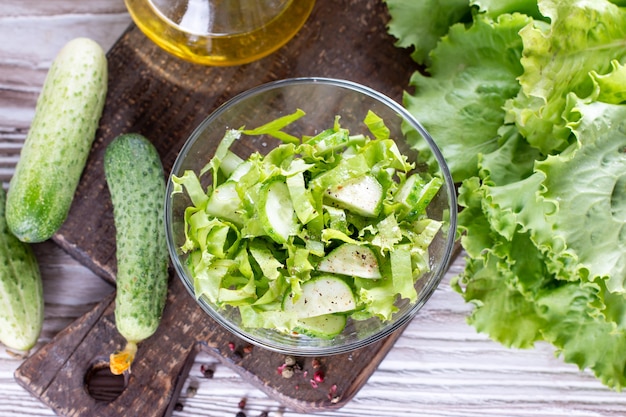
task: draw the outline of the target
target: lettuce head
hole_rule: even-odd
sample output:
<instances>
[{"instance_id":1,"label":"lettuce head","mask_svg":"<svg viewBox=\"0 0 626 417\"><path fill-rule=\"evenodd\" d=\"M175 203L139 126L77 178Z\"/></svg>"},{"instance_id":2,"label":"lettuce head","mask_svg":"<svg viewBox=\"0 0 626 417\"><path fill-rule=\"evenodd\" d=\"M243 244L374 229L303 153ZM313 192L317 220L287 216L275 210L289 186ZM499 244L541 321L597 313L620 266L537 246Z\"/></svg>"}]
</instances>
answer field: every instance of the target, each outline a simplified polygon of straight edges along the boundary
<instances>
[{"instance_id":1,"label":"lettuce head","mask_svg":"<svg viewBox=\"0 0 626 417\"><path fill-rule=\"evenodd\" d=\"M439 41L419 46L429 58L423 71L412 76L403 104L421 121L440 147L459 186L459 240L465 252L465 269L451 284L474 307L467 322L503 345L515 348L531 348L538 341L550 342L564 361L592 371L604 385L618 391L626 386L626 265L626 3L622 0L468 0L470 20L449 22L448 30L438 28ZM418 22L422 7L405 5L401 18L394 13L395 0L386 0L391 14L390 28L395 36L411 32L410 22ZM428 159L427 150L419 150L423 158Z\"/></svg>"}]
</instances>

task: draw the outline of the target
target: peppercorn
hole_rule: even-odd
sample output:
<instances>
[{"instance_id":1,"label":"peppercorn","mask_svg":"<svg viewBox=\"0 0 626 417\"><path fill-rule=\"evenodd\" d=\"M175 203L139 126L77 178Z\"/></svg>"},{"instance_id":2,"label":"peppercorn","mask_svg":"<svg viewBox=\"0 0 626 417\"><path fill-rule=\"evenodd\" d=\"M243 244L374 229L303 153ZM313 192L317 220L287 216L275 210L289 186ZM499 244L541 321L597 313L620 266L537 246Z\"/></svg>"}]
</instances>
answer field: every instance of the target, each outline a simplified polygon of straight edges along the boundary
<instances>
[{"instance_id":1,"label":"peppercorn","mask_svg":"<svg viewBox=\"0 0 626 417\"><path fill-rule=\"evenodd\" d=\"M318 370L314 373L313 378L316 382L321 383L323 382L325 377L323 372L320 370Z\"/></svg>"},{"instance_id":2,"label":"peppercorn","mask_svg":"<svg viewBox=\"0 0 626 417\"><path fill-rule=\"evenodd\" d=\"M335 384L333 384L330 388L328 392L327 397L333 404L339 401L340 397L340 396L335 395L337 394L337 385Z\"/></svg>"},{"instance_id":3,"label":"peppercorn","mask_svg":"<svg viewBox=\"0 0 626 417\"><path fill-rule=\"evenodd\" d=\"M240 409L244 409L246 406L247 401L246 398L243 398L239 401L238 406Z\"/></svg>"},{"instance_id":4,"label":"peppercorn","mask_svg":"<svg viewBox=\"0 0 626 417\"><path fill-rule=\"evenodd\" d=\"M211 366L204 364L202 364L200 368L200 371L203 376L204 377L209 379L213 378L215 370Z\"/></svg>"},{"instance_id":5,"label":"peppercorn","mask_svg":"<svg viewBox=\"0 0 626 417\"><path fill-rule=\"evenodd\" d=\"M236 417L246 417L246 414L244 412L240 411L238 413L237 411Z\"/></svg>"},{"instance_id":6,"label":"peppercorn","mask_svg":"<svg viewBox=\"0 0 626 417\"><path fill-rule=\"evenodd\" d=\"M193 385L189 385L187 388L186 392L186 396L192 398L190 397L194 397L197 393L198 388L197 387Z\"/></svg>"},{"instance_id":7,"label":"peppercorn","mask_svg":"<svg viewBox=\"0 0 626 417\"><path fill-rule=\"evenodd\" d=\"M283 378L288 378L286 379L293 377L294 373L294 371L292 367L287 366L281 371Z\"/></svg>"}]
</instances>

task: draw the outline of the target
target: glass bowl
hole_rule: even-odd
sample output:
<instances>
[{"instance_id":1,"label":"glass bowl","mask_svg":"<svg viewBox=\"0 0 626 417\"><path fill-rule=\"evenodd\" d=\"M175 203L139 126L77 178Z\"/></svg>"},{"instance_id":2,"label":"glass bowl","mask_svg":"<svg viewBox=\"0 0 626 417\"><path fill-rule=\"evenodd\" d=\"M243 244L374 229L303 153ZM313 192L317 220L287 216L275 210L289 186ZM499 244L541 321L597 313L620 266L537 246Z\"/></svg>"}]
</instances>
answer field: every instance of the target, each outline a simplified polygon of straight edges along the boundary
<instances>
[{"instance_id":1,"label":"glass bowl","mask_svg":"<svg viewBox=\"0 0 626 417\"><path fill-rule=\"evenodd\" d=\"M456 199L454 185L444 159L431 137L414 117L396 102L382 94L362 85L338 79L316 78L295 78L268 83L244 92L224 104L206 118L193 132L182 148L175 162L168 182L165 209L168 246L175 270L189 292L208 315L227 329L244 340L261 347L286 354L302 356L321 356L348 352L380 340L400 328L415 316L435 290L446 271L453 252L457 220ZM188 255L181 249L185 242L185 211L192 203L186 192L175 192L173 177L182 177L189 169L198 175L213 156L227 129L253 128L294 112L300 108L307 114L284 129L296 137L312 136L333 125L336 116L340 116L341 127L349 129L351 135L356 134L372 135L362 121L370 110L383 119L400 151L420 170L443 179L441 187L428 206L428 218L441 221L442 225L428 248L427 261L430 267L415 283L417 299L414 303L398 297L395 302L397 310L389 320L382 320L376 317L357 321L349 318L342 332L330 338L311 337L300 333L243 327L239 309L232 307L218 307L204 296L196 297L194 279L186 263ZM244 160L253 152L266 154L282 142L270 136L243 136L232 144L230 150ZM435 162L418 162L417 149L429 149L428 158L419 158ZM204 189L211 184L212 174L199 175Z\"/></svg>"}]
</instances>

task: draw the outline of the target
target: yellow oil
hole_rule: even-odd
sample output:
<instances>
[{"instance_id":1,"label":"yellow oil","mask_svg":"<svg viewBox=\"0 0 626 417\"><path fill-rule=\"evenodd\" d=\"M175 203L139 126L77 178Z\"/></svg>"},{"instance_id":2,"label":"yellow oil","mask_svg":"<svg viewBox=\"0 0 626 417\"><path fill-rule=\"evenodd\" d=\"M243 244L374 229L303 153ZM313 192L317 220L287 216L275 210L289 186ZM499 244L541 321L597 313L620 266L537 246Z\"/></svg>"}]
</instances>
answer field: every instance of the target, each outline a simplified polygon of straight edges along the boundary
<instances>
[{"instance_id":1,"label":"yellow oil","mask_svg":"<svg viewBox=\"0 0 626 417\"><path fill-rule=\"evenodd\" d=\"M311 13L315 0L128 0L124 1L135 23L144 34L163 49L178 57L199 64L217 66L227 66L245 64L267 56L287 43L301 28Z\"/></svg>"}]
</instances>

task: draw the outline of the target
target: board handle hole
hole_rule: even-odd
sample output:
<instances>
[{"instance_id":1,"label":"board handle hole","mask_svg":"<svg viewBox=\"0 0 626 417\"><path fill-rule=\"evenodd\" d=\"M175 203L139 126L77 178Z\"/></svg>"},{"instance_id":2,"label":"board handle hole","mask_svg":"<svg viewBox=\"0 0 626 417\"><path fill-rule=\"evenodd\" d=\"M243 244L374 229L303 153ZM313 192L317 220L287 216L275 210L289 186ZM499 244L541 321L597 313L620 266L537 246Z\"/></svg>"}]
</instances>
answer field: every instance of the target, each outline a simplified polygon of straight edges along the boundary
<instances>
[{"instance_id":1,"label":"board handle hole","mask_svg":"<svg viewBox=\"0 0 626 417\"><path fill-rule=\"evenodd\" d=\"M95 362L91 365L85 375L85 387L89 395L98 402L112 402L123 392L127 385L127 380L126 373L120 375L116 375L111 372L109 362L103 359Z\"/></svg>"}]
</instances>

